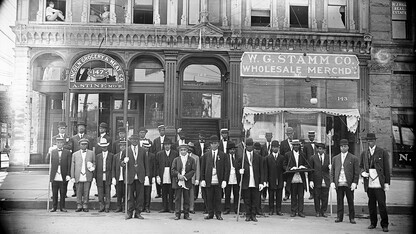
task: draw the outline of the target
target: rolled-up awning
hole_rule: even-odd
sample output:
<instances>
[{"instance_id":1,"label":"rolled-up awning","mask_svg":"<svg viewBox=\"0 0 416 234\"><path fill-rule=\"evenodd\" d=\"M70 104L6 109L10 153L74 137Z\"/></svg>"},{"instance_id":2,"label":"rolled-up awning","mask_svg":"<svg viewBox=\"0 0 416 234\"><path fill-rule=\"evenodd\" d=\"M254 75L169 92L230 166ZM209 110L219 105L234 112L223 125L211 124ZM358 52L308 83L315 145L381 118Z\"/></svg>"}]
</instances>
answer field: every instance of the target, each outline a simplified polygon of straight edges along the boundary
<instances>
[{"instance_id":1,"label":"rolled-up awning","mask_svg":"<svg viewBox=\"0 0 416 234\"><path fill-rule=\"evenodd\" d=\"M275 115L282 112L286 112L296 114L308 114L323 113L332 115L337 116L346 116L347 123L347 127L350 132L355 133L358 126L358 123L360 116L358 109L337 109L315 108L284 108L262 107L244 107L243 114L242 122L245 129L251 129L255 123L254 118L255 115Z\"/></svg>"}]
</instances>

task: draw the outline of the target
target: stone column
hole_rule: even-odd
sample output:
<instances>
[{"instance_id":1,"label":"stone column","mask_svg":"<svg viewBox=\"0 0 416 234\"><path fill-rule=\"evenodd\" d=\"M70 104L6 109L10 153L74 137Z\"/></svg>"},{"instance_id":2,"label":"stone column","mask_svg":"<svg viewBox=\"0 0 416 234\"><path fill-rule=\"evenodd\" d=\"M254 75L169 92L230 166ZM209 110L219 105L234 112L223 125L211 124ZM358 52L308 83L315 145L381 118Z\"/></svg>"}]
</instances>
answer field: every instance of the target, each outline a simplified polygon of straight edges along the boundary
<instances>
[{"instance_id":1,"label":"stone column","mask_svg":"<svg viewBox=\"0 0 416 234\"><path fill-rule=\"evenodd\" d=\"M159 6L159 0L154 0L153 3L153 13L154 17L153 21L154 25L160 25L160 21ZM169 10L168 11L169 13Z\"/></svg>"},{"instance_id":2,"label":"stone column","mask_svg":"<svg viewBox=\"0 0 416 234\"><path fill-rule=\"evenodd\" d=\"M175 139L176 136L175 131L176 120L178 117L177 112L178 114L178 105L179 87L178 82L179 78L177 72L177 67L178 51L165 51L165 75L164 92L165 90L164 97L164 123L166 127L166 135L172 138L170 139Z\"/></svg>"},{"instance_id":3,"label":"stone column","mask_svg":"<svg viewBox=\"0 0 416 234\"><path fill-rule=\"evenodd\" d=\"M12 126L10 145L11 149L9 161L11 169L14 168L24 168L29 164L30 156L30 108L30 102L31 82L29 74L30 74L30 67L29 48L25 47L15 47L15 69L14 73L15 75L10 88L11 106L13 107L11 113L12 118L11 122Z\"/></svg>"},{"instance_id":4,"label":"stone column","mask_svg":"<svg viewBox=\"0 0 416 234\"><path fill-rule=\"evenodd\" d=\"M241 135L242 124L241 123L243 103L243 82L240 76L240 65L242 53L240 52L229 52L230 60L230 73L228 83L228 87L227 91L229 95L227 105L227 115L230 121L229 129L230 139L235 138L239 139Z\"/></svg>"}]
</instances>

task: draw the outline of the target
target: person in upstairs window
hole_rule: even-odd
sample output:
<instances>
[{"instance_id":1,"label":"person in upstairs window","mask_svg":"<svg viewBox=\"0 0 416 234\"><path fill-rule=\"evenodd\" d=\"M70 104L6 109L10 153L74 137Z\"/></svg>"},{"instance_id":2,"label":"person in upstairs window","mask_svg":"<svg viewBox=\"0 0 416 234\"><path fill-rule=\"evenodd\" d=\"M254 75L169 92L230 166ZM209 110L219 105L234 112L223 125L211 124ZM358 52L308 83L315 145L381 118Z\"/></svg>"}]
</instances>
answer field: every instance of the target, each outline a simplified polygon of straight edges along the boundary
<instances>
[{"instance_id":1,"label":"person in upstairs window","mask_svg":"<svg viewBox=\"0 0 416 234\"><path fill-rule=\"evenodd\" d=\"M50 1L47 8L46 9L46 17L47 21L57 21L58 19L58 18L62 21L66 20L65 19L64 15L63 15L62 11L58 10L59 9L54 9L55 4L53 3L55 2Z\"/></svg>"}]
</instances>

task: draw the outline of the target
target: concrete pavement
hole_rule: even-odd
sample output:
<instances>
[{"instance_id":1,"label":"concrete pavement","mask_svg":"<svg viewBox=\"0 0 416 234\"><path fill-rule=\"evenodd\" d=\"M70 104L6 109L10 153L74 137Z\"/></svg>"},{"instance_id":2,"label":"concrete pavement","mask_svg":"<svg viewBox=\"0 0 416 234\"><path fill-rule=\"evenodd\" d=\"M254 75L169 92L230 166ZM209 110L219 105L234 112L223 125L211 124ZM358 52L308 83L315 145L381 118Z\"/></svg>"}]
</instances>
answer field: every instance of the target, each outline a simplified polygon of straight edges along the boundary
<instances>
[{"instance_id":1,"label":"concrete pavement","mask_svg":"<svg viewBox=\"0 0 416 234\"><path fill-rule=\"evenodd\" d=\"M46 209L48 197L48 171L28 171L10 172L0 171L0 208L5 209ZM387 193L387 200L388 210L390 214L412 214L414 203L414 183L413 178L397 178L393 177L391 184L390 189ZM367 204L368 200L367 195L364 191L363 185L360 181L359 186L355 193L355 208L357 216L367 216L368 212ZM71 209L76 209L76 199L71 197L72 193L72 184L70 181L68 188L66 204L66 208ZM93 195L97 193L96 184L92 184L90 194L90 205L91 209L98 209L98 198ZM314 215L313 200L308 199L310 193L305 193L305 215ZM151 210L157 210L161 209L161 198L155 199L155 187L153 185ZM203 207L203 202L200 195L196 203L195 211L202 211ZM282 210L286 213L290 213L290 201L283 202ZM336 193L332 190L333 213L336 214ZM268 200L266 199L262 204L264 211L268 211ZM115 210L115 203L116 199L112 197L112 203L111 207ZM116 192L112 187L112 195ZM330 207L327 212L330 213Z\"/></svg>"}]
</instances>

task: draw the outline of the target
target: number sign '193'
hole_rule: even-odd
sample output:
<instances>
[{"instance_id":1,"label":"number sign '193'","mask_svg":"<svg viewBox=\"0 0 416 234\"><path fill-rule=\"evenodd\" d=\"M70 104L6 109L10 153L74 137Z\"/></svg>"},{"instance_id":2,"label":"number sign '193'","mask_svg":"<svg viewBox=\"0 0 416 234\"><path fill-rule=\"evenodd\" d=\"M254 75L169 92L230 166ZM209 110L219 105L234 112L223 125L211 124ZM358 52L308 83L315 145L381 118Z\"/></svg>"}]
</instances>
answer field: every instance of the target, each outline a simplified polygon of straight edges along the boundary
<instances>
[{"instance_id":1,"label":"number sign '193'","mask_svg":"<svg viewBox=\"0 0 416 234\"><path fill-rule=\"evenodd\" d=\"M245 52L241 59L240 75L244 77L286 78L310 78L333 79L359 79L359 63L358 58L354 55L326 54L281 53L247 52Z\"/></svg>"}]
</instances>

